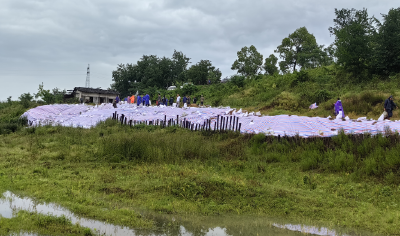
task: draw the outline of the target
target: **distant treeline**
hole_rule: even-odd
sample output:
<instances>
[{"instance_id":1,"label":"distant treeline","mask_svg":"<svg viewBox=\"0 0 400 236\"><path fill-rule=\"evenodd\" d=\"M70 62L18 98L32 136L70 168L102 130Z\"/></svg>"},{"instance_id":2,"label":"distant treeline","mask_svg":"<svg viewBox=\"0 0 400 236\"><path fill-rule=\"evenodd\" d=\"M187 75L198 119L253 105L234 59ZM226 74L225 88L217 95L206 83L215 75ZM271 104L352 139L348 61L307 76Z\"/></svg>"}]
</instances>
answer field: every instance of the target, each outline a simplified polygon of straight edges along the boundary
<instances>
[{"instance_id":1,"label":"distant treeline","mask_svg":"<svg viewBox=\"0 0 400 236\"><path fill-rule=\"evenodd\" d=\"M273 54L264 59L254 46L244 47L237 53L238 57L233 63L231 69L236 70L238 74L249 78L261 74L270 75L292 73L299 70L305 70L335 64L339 70L347 74L348 82L360 82L371 79L374 74L382 79L400 72L400 8L391 8L387 14L382 14L382 21L368 15L367 9L358 10L354 9L335 9L335 17L333 26L329 27L329 31L334 38L334 42L330 46L318 45L313 34L309 33L306 27L299 28L282 40L281 44L273 52L278 54L281 60L278 64L278 58ZM111 87L125 96L136 92L145 93L156 93L159 89L163 90L172 85L181 85L186 82L191 82L195 85L202 85L221 81L221 72L208 60L203 60L189 67L190 59L181 52L175 50L171 58L164 57L160 58L155 55L145 55L135 64L120 64L113 74L113 83ZM228 80L232 78L224 78Z\"/></svg>"}]
</instances>

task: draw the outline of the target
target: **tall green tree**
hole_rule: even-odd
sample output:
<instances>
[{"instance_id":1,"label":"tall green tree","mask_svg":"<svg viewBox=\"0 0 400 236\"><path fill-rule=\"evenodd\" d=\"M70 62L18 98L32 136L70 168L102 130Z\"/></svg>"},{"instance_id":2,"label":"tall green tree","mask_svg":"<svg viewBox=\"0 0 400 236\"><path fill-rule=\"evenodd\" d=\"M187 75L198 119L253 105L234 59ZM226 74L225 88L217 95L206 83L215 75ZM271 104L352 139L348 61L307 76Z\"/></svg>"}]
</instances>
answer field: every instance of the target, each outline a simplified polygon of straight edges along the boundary
<instances>
[{"instance_id":1,"label":"tall green tree","mask_svg":"<svg viewBox=\"0 0 400 236\"><path fill-rule=\"evenodd\" d=\"M220 81L222 73L212 65L211 61L207 60L201 60L201 61L191 66L187 72L187 76L189 80L190 80L196 85L202 85L206 84L209 79L214 83Z\"/></svg>"},{"instance_id":2,"label":"tall green tree","mask_svg":"<svg viewBox=\"0 0 400 236\"><path fill-rule=\"evenodd\" d=\"M373 38L375 33L375 29L373 26L374 19L368 16L367 9L360 10L352 9L340 9L342 10L335 9L336 18L334 20L334 26L329 28L330 33L335 36L334 47L335 45L335 56L337 59L337 64L342 66L356 77L358 77L366 72L370 69L372 53L374 46Z\"/></svg>"},{"instance_id":3,"label":"tall green tree","mask_svg":"<svg viewBox=\"0 0 400 236\"><path fill-rule=\"evenodd\" d=\"M129 64L119 64L117 68L117 69L112 72L112 79L113 83L111 85L111 89L118 91L120 93L121 97L124 97L129 95L135 92L139 89L140 81L139 77L137 75L137 65L127 63Z\"/></svg>"},{"instance_id":4,"label":"tall green tree","mask_svg":"<svg viewBox=\"0 0 400 236\"><path fill-rule=\"evenodd\" d=\"M161 71L159 65L159 58L155 55L143 55L143 57L137 63L137 73L138 81L141 85L143 87L153 87L151 86L162 87L163 85L162 80L162 76Z\"/></svg>"},{"instance_id":5,"label":"tall green tree","mask_svg":"<svg viewBox=\"0 0 400 236\"><path fill-rule=\"evenodd\" d=\"M190 58L186 57L182 52L179 52L175 50L174 51L172 58L173 65L172 69L173 77L173 81L180 82L186 82L186 74L188 66L190 63Z\"/></svg>"},{"instance_id":6,"label":"tall green tree","mask_svg":"<svg viewBox=\"0 0 400 236\"><path fill-rule=\"evenodd\" d=\"M186 57L183 53L175 50L171 58L164 57L160 58L155 55L144 55L138 60L136 64L120 64L112 74L113 78L113 83L111 84L111 88L119 92L123 97L138 92L140 93L152 93L160 89L164 89L176 82L182 83L187 81L187 67L190 62L190 58Z\"/></svg>"},{"instance_id":7,"label":"tall green tree","mask_svg":"<svg viewBox=\"0 0 400 236\"><path fill-rule=\"evenodd\" d=\"M301 27L295 31L287 37L283 39L281 44L277 48L274 52L279 54L279 55L282 60L279 64L280 68L283 73L286 73L290 71L296 71L296 67L307 68L314 68L318 66L323 65L329 61L328 56L324 50L323 51L323 46L319 46L316 41L314 35L310 34L306 28L307 27Z\"/></svg>"},{"instance_id":8,"label":"tall green tree","mask_svg":"<svg viewBox=\"0 0 400 236\"><path fill-rule=\"evenodd\" d=\"M237 52L238 59L233 62L231 69L233 70L237 70L238 73L244 76L251 76L256 75L260 73L262 69L263 60L263 56L258 52L255 46L251 45L250 47L245 46L241 50Z\"/></svg>"},{"instance_id":9,"label":"tall green tree","mask_svg":"<svg viewBox=\"0 0 400 236\"><path fill-rule=\"evenodd\" d=\"M279 72L278 67L276 65L278 61L278 58L273 54L272 54L267 58L265 58L264 68L265 72L265 74L270 75L278 74Z\"/></svg>"},{"instance_id":10,"label":"tall green tree","mask_svg":"<svg viewBox=\"0 0 400 236\"><path fill-rule=\"evenodd\" d=\"M377 46L375 52L376 57L375 66L377 72L381 74L387 75L391 73L400 73L400 8L395 9L393 8L389 10L388 15L383 15L384 20L382 24L379 24L379 29L378 34L376 37Z\"/></svg>"},{"instance_id":11,"label":"tall green tree","mask_svg":"<svg viewBox=\"0 0 400 236\"><path fill-rule=\"evenodd\" d=\"M164 57L159 60L159 67L161 75L161 87L166 88L170 86L174 83L173 78L173 63L171 59L166 57Z\"/></svg>"}]
</instances>

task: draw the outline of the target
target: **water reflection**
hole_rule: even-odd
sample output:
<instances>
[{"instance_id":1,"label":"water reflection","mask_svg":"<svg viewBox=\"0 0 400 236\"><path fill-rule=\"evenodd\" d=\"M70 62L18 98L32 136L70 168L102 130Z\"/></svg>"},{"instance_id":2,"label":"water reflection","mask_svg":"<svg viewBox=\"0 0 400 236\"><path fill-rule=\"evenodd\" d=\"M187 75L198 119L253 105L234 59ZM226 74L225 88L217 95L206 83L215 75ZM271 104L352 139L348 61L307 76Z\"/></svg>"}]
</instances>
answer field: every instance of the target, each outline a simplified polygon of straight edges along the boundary
<instances>
[{"instance_id":1,"label":"water reflection","mask_svg":"<svg viewBox=\"0 0 400 236\"><path fill-rule=\"evenodd\" d=\"M79 223L81 226L89 228L97 234L102 235L107 235L136 236L136 235L167 236L228 236L244 235L249 236L269 235L280 236L299 236L305 233L309 234L334 236L345 235L329 229L317 227L287 224L278 224L271 220L265 218L245 216L226 217L204 216L182 216L162 215L154 213L142 213L146 218L151 219L155 222L155 228L151 230L130 229L130 228L111 224L95 220L87 219L75 216L73 213L55 204L40 204L28 198L21 198L8 191L3 194L4 198L0 198L0 217L11 218L19 210L25 210L45 214L50 214L56 216L60 216L64 215L70 219L73 224Z\"/></svg>"},{"instance_id":2,"label":"water reflection","mask_svg":"<svg viewBox=\"0 0 400 236\"><path fill-rule=\"evenodd\" d=\"M331 230L325 227L321 227L321 228L303 225L299 225L285 224L286 225L275 224L274 222L273 226L284 229L287 229L292 231L296 231L307 234L333 236L337 236L338 234L333 230ZM347 236L348 235L344 235L340 234L343 236Z\"/></svg>"}]
</instances>

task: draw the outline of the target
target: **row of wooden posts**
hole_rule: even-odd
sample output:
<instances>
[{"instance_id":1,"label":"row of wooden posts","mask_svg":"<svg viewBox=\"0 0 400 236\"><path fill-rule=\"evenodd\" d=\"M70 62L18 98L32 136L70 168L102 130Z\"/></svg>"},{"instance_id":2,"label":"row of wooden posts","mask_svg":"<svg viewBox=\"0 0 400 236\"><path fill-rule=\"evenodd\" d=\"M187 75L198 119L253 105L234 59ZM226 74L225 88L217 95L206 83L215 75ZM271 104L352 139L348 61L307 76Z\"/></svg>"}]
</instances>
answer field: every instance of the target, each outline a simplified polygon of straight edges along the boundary
<instances>
[{"instance_id":1,"label":"row of wooden posts","mask_svg":"<svg viewBox=\"0 0 400 236\"><path fill-rule=\"evenodd\" d=\"M188 129L192 131L231 131L240 132L241 128L241 123L239 123L239 117L233 116L222 116L218 115L216 121L214 121L214 125L213 130L211 127L211 122L213 122L211 119L208 119L203 122L203 124L196 124L187 120L184 118L179 119L179 115L177 115L176 120L172 118L167 120L166 114L163 119L159 119L152 121L144 121L128 120L124 114L119 115L116 111L111 118L120 122L121 124L130 125L130 126L140 124L160 126L162 127L177 126Z\"/></svg>"}]
</instances>

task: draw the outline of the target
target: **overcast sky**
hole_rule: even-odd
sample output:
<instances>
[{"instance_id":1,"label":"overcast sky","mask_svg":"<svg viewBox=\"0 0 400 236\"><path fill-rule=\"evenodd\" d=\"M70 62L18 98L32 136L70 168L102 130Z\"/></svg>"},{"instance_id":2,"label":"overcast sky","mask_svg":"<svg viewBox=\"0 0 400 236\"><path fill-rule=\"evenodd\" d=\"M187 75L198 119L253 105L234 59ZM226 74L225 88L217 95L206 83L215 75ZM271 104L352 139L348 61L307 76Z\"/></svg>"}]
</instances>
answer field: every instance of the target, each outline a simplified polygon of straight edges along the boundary
<instances>
[{"instance_id":1,"label":"overcast sky","mask_svg":"<svg viewBox=\"0 0 400 236\"><path fill-rule=\"evenodd\" d=\"M211 60L214 65L222 71L224 77L236 74L230 68L236 57L236 53L244 46L254 45L264 57L268 57L284 38L298 28L305 26L316 38L319 44L329 45L333 40L329 33L328 28L333 25L334 8L367 8L369 13L381 19L380 13L386 14L390 9L399 7L398 1L390 0L337 0L333 1L313 0L287 0L275 1L249 0L245 1L227 0L148 0L144 1L128 0L0 0L0 100L4 100L11 95L14 101L24 92L36 93L39 84L43 82L45 89L59 88L68 89L85 85L87 64L90 64L91 76L91 87L108 88L112 82L111 74L118 64L135 63L144 55L172 56L174 49L181 51L188 56L193 65L202 59Z\"/></svg>"}]
</instances>

